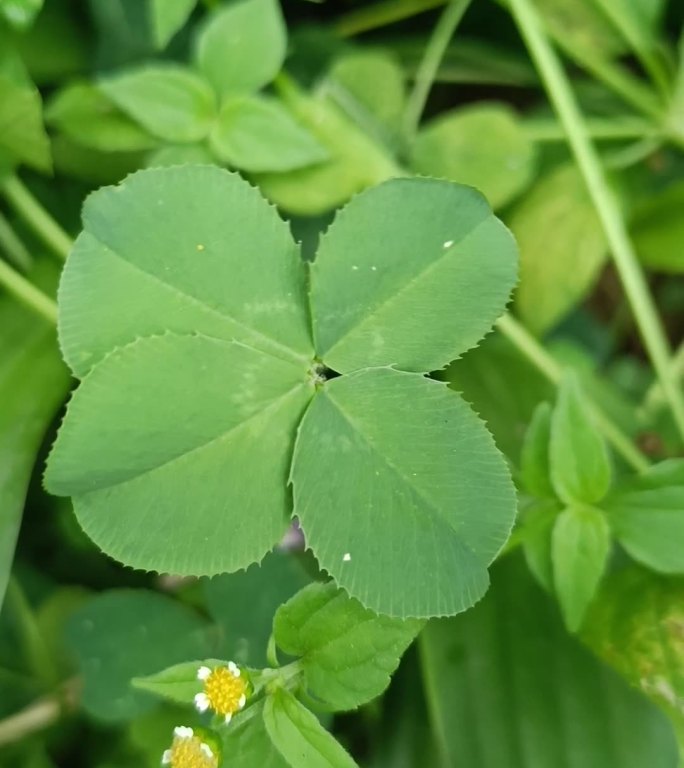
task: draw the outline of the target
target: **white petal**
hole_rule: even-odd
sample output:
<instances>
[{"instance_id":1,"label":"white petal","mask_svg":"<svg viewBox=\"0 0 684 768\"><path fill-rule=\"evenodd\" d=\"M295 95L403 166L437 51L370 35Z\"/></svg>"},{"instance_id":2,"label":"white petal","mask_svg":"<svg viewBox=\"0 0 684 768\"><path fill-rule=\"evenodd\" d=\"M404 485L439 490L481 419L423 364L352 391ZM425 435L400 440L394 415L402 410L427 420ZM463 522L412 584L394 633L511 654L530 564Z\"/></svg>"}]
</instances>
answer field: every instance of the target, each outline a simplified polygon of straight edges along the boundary
<instances>
[{"instance_id":1,"label":"white petal","mask_svg":"<svg viewBox=\"0 0 684 768\"><path fill-rule=\"evenodd\" d=\"M231 722L232 717L232 713L229 713L225 715L225 724L227 724Z\"/></svg>"},{"instance_id":2,"label":"white petal","mask_svg":"<svg viewBox=\"0 0 684 768\"><path fill-rule=\"evenodd\" d=\"M194 735L194 731L191 727L179 726L174 729L174 735L180 738L185 739L190 738Z\"/></svg>"},{"instance_id":3,"label":"white petal","mask_svg":"<svg viewBox=\"0 0 684 768\"><path fill-rule=\"evenodd\" d=\"M245 706L246 702L246 697L243 693L243 695L241 695L239 700L238 703L239 708L241 709Z\"/></svg>"},{"instance_id":4,"label":"white petal","mask_svg":"<svg viewBox=\"0 0 684 768\"><path fill-rule=\"evenodd\" d=\"M197 673L197 678L202 681L205 681L211 674L211 669L206 666L200 666Z\"/></svg>"},{"instance_id":5,"label":"white petal","mask_svg":"<svg viewBox=\"0 0 684 768\"><path fill-rule=\"evenodd\" d=\"M167 765L171 763L171 751L172 750L169 749L165 750L162 756L161 764L163 765Z\"/></svg>"},{"instance_id":6,"label":"white petal","mask_svg":"<svg viewBox=\"0 0 684 768\"><path fill-rule=\"evenodd\" d=\"M230 661L228 664L228 668L234 677L240 677L240 670L234 662Z\"/></svg>"},{"instance_id":7,"label":"white petal","mask_svg":"<svg viewBox=\"0 0 684 768\"><path fill-rule=\"evenodd\" d=\"M213 753L211 749L206 743L202 743L200 746L201 751L205 754L207 758L211 759L214 757Z\"/></svg>"},{"instance_id":8,"label":"white petal","mask_svg":"<svg viewBox=\"0 0 684 768\"><path fill-rule=\"evenodd\" d=\"M204 693L199 693L194 696L194 701L196 709L201 713L206 712L210 705L208 696Z\"/></svg>"}]
</instances>

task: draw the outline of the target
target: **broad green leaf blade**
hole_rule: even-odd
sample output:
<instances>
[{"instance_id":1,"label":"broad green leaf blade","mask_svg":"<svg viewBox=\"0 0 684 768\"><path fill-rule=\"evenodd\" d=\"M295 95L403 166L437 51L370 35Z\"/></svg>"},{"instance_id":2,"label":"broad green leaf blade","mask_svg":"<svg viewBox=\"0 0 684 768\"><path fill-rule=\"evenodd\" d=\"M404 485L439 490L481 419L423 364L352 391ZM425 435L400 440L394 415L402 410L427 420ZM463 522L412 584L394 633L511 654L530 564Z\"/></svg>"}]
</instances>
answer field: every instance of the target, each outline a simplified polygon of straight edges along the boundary
<instances>
[{"instance_id":1,"label":"broad green leaf blade","mask_svg":"<svg viewBox=\"0 0 684 768\"><path fill-rule=\"evenodd\" d=\"M509 220L520 250L520 282L515 295L516 308L527 327L539 335L552 327L589 294L608 256L608 252L605 235L582 178L574 166L562 166L538 182L513 211Z\"/></svg>"},{"instance_id":2,"label":"broad green leaf blade","mask_svg":"<svg viewBox=\"0 0 684 768\"><path fill-rule=\"evenodd\" d=\"M684 218L681 213L684 208L684 181L673 184L664 191L654 195L637 205L631 217L630 228L640 260L646 266L654 270L674 274L684 274L684 253L681 246L684 238Z\"/></svg>"},{"instance_id":3,"label":"broad green leaf blade","mask_svg":"<svg viewBox=\"0 0 684 768\"><path fill-rule=\"evenodd\" d=\"M587 608L595 595L607 563L611 543L609 526L602 511L586 506L572 506L561 512L556 519L552 534L552 555L554 584L566 625L571 632L577 631L583 622Z\"/></svg>"},{"instance_id":4,"label":"broad green leaf blade","mask_svg":"<svg viewBox=\"0 0 684 768\"><path fill-rule=\"evenodd\" d=\"M35 18L42 8L44 0L0 0L0 12L11 25L21 30L23 30L31 26Z\"/></svg>"},{"instance_id":5,"label":"broad green leaf blade","mask_svg":"<svg viewBox=\"0 0 684 768\"><path fill-rule=\"evenodd\" d=\"M156 146L158 141L114 105L97 87L86 82L77 82L69 85L59 91L52 99L46 111L46 117L49 124L74 141L87 147L107 152L148 150Z\"/></svg>"},{"instance_id":6,"label":"broad green leaf blade","mask_svg":"<svg viewBox=\"0 0 684 768\"><path fill-rule=\"evenodd\" d=\"M157 702L153 696L133 689L129 684L132 678L156 671L161 667L207 655L208 625L192 611L167 597L144 590L111 590L91 599L70 621L67 634L67 641L78 662L83 680L82 706L92 717L111 722L127 720L153 708Z\"/></svg>"},{"instance_id":7,"label":"broad green leaf blade","mask_svg":"<svg viewBox=\"0 0 684 768\"><path fill-rule=\"evenodd\" d=\"M49 459L45 482L51 493L74 496L74 510L83 529L106 553L129 566L184 575L210 575L244 568L263 557L282 536L290 510L286 482L294 431L311 394L305 370L240 344L199 336L168 335L140 340L111 354L90 372L73 397Z\"/></svg>"},{"instance_id":8,"label":"broad green leaf blade","mask_svg":"<svg viewBox=\"0 0 684 768\"><path fill-rule=\"evenodd\" d=\"M331 159L326 162L286 173L255 174L254 179L268 198L288 212L304 216L313 216L325 213L345 203L358 192L393 177L404 175L387 150L376 142L350 120L337 105L323 98L311 98L285 79L285 87L280 94L297 121L314 135L317 140L328 152Z\"/></svg>"},{"instance_id":9,"label":"broad green leaf blade","mask_svg":"<svg viewBox=\"0 0 684 768\"><path fill-rule=\"evenodd\" d=\"M207 608L222 632L221 653L237 663L259 668L267 666L266 649L272 632L273 618L277 609L310 581L298 559L294 556L277 550L268 554L260 564L253 565L244 572L220 575L206 582L204 589Z\"/></svg>"},{"instance_id":10,"label":"broad green leaf blade","mask_svg":"<svg viewBox=\"0 0 684 768\"><path fill-rule=\"evenodd\" d=\"M443 761L430 764L430 768L591 768L675 768L676 746L668 724L658 711L565 632L552 602L536 585L519 559L508 557L492 569L492 587L482 603L460 617L431 622L419 639L424 669L428 702ZM619 635L616 647L622 647Z\"/></svg>"},{"instance_id":11,"label":"broad green leaf blade","mask_svg":"<svg viewBox=\"0 0 684 768\"><path fill-rule=\"evenodd\" d=\"M551 594L554 592L552 550L552 534L560 509L557 501L545 499L536 502L525 509L521 528L522 546L527 565L541 586Z\"/></svg>"},{"instance_id":12,"label":"broad green leaf blade","mask_svg":"<svg viewBox=\"0 0 684 768\"><path fill-rule=\"evenodd\" d=\"M335 61L322 86L322 92L329 96L353 119L361 126L370 120L374 120L394 134L397 128L404 107L406 92L403 71L394 57L381 50L361 50L345 54Z\"/></svg>"},{"instance_id":13,"label":"broad green leaf blade","mask_svg":"<svg viewBox=\"0 0 684 768\"><path fill-rule=\"evenodd\" d=\"M311 267L311 301L316 351L328 367L341 373L368 366L395 365L402 369L423 372L442 367L476 344L502 312L516 280L516 247L508 231L492 213L484 198L474 190L444 181L422 179L391 180L354 198L337 216L327 233L322 237L316 261Z\"/></svg>"},{"instance_id":14,"label":"broad green leaf blade","mask_svg":"<svg viewBox=\"0 0 684 768\"><path fill-rule=\"evenodd\" d=\"M274 621L274 634L277 645L288 654L300 657L309 693L335 710L353 709L375 698L385 690L404 652L423 626L422 622L413 620L403 621L375 614L337 588L333 583L317 584L306 587L277 611Z\"/></svg>"},{"instance_id":15,"label":"broad green leaf blade","mask_svg":"<svg viewBox=\"0 0 684 768\"><path fill-rule=\"evenodd\" d=\"M679 737L680 748L684 749L684 638L681 628L684 623L684 580L680 578L665 578L636 566L615 573L606 582L591 611L583 633L583 638L598 655L617 670L633 685L638 688L668 714Z\"/></svg>"},{"instance_id":16,"label":"broad green leaf blade","mask_svg":"<svg viewBox=\"0 0 684 768\"><path fill-rule=\"evenodd\" d=\"M196 661L189 661L174 665L150 675L133 678L131 682L134 688L151 693L158 697L177 703L188 705L193 705L194 696L201 692L204 684L197 678L198 671L201 666L212 668L225 665L225 661L214 659L205 659Z\"/></svg>"},{"instance_id":17,"label":"broad green leaf blade","mask_svg":"<svg viewBox=\"0 0 684 768\"><path fill-rule=\"evenodd\" d=\"M52 165L49 140L43 125L41 99L38 90L29 82L21 82L4 72L0 72L0 151L9 153L10 158L27 164L40 171L51 171Z\"/></svg>"},{"instance_id":18,"label":"broad green leaf blade","mask_svg":"<svg viewBox=\"0 0 684 768\"><path fill-rule=\"evenodd\" d=\"M254 711L249 719L236 719L229 728L223 729L223 753L230 768L289 768L290 765L275 748L268 733L263 719L264 701L254 704Z\"/></svg>"},{"instance_id":19,"label":"broad green leaf blade","mask_svg":"<svg viewBox=\"0 0 684 768\"><path fill-rule=\"evenodd\" d=\"M308 364L312 354L309 325L305 307L304 266L287 226L252 186L236 175L215 167L186 167L153 169L134 174L117 187L104 188L87 198L83 212L84 228L68 260L60 286L60 341L66 361L79 377L108 352L139 337L173 331L181 334L198 332L255 346L275 356Z\"/></svg>"},{"instance_id":20,"label":"broad green leaf blade","mask_svg":"<svg viewBox=\"0 0 684 768\"><path fill-rule=\"evenodd\" d=\"M158 49L163 49L169 42L174 35L185 23L196 5L197 0L149 0L148 11L150 18L153 39Z\"/></svg>"},{"instance_id":21,"label":"broad green leaf blade","mask_svg":"<svg viewBox=\"0 0 684 768\"><path fill-rule=\"evenodd\" d=\"M611 528L616 538L634 559L655 570L664 573L684 573L684 460L672 459L654 466L645 473L618 486L601 504L607 513Z\"/></svg>"},{"instance_id":22,"label":"broad green leaf blade","mask_svg":"<svg viewBox=\"0 0 684 768\"><path fill-rule=\"evenodd\" d=\"M606 445L587 408L579 382L573 374L568 374L559 387L557 400L552 417L550 447L550 458L551 480L558 497L567 503L580 502L591 504L599 501L606 495L611 483L611 465Z\"/></svg>"},{"instance_id":23,"label":"broad green leaf blade","mask_svg":"<svg viewBox=\"0 0 684 768\"><path fill-rule=\"evenodd\" d=\"M54 329L7 296L3 296L0 305L0 428L0 607L3 601L13 560L15 546L23 513L25 496L42 437L68 388L68 372L61 361L55 344Z\"/></svg>"},{"instance_id":24,"label":"broad green leaf blade","mask_svg":"<svg viewBox=\"0 0 684 768\"><path fill-rule=\"evenodd\" d=\"M412 145L410 158L411 166L417 173L443 178L475 187L483 193L494 209L500 208L519 195L531 182L535 169L535 149L515 114L504 104L492 103L464 108L444 113L421 128Z\"/></svg>"},{"instance_id":25,"label":"broad green leaf blade","mask_svg":"<svg viewBox=\"0 0 684 768\"><path fill-rule=\"evenodd\" d=\"M554 497L554 492L550 477L549 452L552 408L547 402L539 404L534 412L526 433L521 452L521 464L520 475L521 481L526 491L535 496L544 497Z\"/></svg>"},{"instance_id":26,"label":"broad green leaf blade","mask_svg":"<svg viewBox=\"0 0 684 768\"><path fill-rule=\"evenodd\" d=\"M157 64L102 78L98 84L99 88L123 111L153 135L172 142L191 142L200 141L208 135L216 115L216 97L208 83L190 70L179 65Z\"/></svg>"},{"instance_id":27,"label":"broad green leaf blade","mask_svg":"<svg viewBox=\"0 0 684 768\"><path fill-rule=\"evenodd\" d=\"M264 708L263 717L267 732L274 746L292 768L358 768L356 763L330 733L326 731L313 714L295 699L289 691L280 688L267 698Z\"/></svg>"},{"instance_id":28,"label":"broad green leaf blade","mask_svg":"<svg viewBox=\"0 0 684 768\"><path fill-rule=\"evenodd\" d=\"M487 431L470 407L442 384L413 374L386 369L369 369L331 380L318 391L300 426L293 461L294 506L309 544L321 565L351 595L373 611L402 618L454 614L470 607L481 598L488 586L487 568L507 538L515 515L515 493L505 461Z\"/></svg>"},{"instance_id":29,"label":"broad green leaf blade","mask_svg":"<svg viewBox=\"0 0 684 768\"><path fill-rule=\"evenodd\" d=\"M223 161L236 168L250 172L284 172L328 160L329 154L310 132L300 125L276 99L258 96L244 96L225 99L210 137L210 145L217 156Z\"/></svg>"},{"instance_id":30,"label":"broad green leaf blade","mask_svg":"<svg viewBox=\"0 0 684 768\"><path fill-rule=\"evenodd\" d=\"M221 8L210 18L198 36L196 50L197 65L221 96L255 92L273 80L281 68L286 54L287 32L278 0L238 0Z\"/></svg>"}]
</instances>

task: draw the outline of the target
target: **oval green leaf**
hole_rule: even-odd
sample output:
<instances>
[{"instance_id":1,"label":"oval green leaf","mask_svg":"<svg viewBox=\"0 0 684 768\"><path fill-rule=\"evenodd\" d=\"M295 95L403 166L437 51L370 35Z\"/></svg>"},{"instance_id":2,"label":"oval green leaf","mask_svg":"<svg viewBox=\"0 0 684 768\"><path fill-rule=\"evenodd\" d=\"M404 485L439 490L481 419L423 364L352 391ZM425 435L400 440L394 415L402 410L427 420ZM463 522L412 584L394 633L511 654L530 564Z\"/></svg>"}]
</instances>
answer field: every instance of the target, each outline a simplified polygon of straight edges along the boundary
<instances>
[{"instance_id":1,"label":"oval green leaf","mask_svg":"<svg viewBox=\"0 0 684 768\"><path fill-rule=\"evenodd\" d=\"M419 173L444 178L480 189L494 209L501 208L522 192L531 182L535 169L535 148L515 114L505 104L488 104L464 108L445 113L430 122L419 131L411 150L411 167Z\"/></svg>"},{"instance_id":2,"label":"oval green leaf","mask_svg":"<svg viewBox=\"0 0 684 768\"><path fill-rule=\"evenodd\" d=\"M474 190L448 182L424 179L395 179L358 195L341 211L327 233L322 237L317 258L311 268L311 300L316 351L328 367L341 373L369 366L395 365L402 370L429 371L445 366L479 341L503 311L516 279L517 258L515 243L504 225L494 216L483 197Z\"/></svg>"},{"instance_id":3,"label":"oval green leaf","mask_svg":"<svg viewBox=\"0 0 684 768\"><path fill-rule=\"evenodd\" d=\"M317 393L302 422L296 442L292 473L295 509L309 543L321 565L337 583L373 611L403 618L455 614L472 606L485 593L488 583L487 567L508 537L516 512L515 492L504 460L487 430L467 404L446 386L414 374L385 369L369 369L331 380Z\"/></svg>"},{"instance_id":4,"label":"oval green leaf","mask_svg":"<svg viewBox=\"0 0 684 768\"><path fill-rule=\"evenodd\" d=\"M304 267L287 225L259 193L239 176L215 167L190 166L149 170L132 175L118 186L101 189L86 200L83 213L84 228L67 262L60 285L60 340L65 359L79 377L111 350L141 337L172 331L178 333L200 333L253 345L275 356L307 364L313 354L304 291Z\"/></svg>"},{"instance_id":5,"label":"oval green leaf","mask_svg":"<svg viewBox=\"0 0 684 768\"><path fill-rule=\"evenodd\" d=\"M312 391L306 380L306 369L264 354L242 344L198 336L168 335L140 340L111 354L90 372L73 397L49 459L45 482L51 493L73 496L75 514L86 533L109 555L133 567L185 575L210 575L244 568L263 557L283 535L290 510L286 484L294 431Z\"/></svg>"}]
</instances>

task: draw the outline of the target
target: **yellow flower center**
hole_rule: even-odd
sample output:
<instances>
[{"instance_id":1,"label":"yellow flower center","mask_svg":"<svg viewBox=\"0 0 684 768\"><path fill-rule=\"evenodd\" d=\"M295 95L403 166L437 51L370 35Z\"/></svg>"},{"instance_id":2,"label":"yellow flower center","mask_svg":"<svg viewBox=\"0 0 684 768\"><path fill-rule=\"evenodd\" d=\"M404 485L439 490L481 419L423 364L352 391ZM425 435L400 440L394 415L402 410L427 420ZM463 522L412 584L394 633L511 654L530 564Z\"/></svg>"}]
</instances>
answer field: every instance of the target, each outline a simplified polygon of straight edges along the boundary
<instances>
[{"instance_id":1,"label":"yellow flower center","mask_svg":"<svg viewBox=\"0 0 684 768\"><path fill-rule=\"evenodd\" d=\"M221 715L232 715L240 710L247 693L247 684L244 675L237 676L227 667L216 667L209 675L204 682L204 691L212 710Z\"/></svg>"},{"instance_id":2,"label":"yellow flower center","mask_svg":"<svg viewBox=\"0 0 684 768\"><path fill-rule=\"evenodd\" d=\"M196 735L188 736L174 736L171 748L165 753L163 764L175 768L218 768L218 757L213 752L208 745L204 743Z\"/></svg>"}]
</instances>

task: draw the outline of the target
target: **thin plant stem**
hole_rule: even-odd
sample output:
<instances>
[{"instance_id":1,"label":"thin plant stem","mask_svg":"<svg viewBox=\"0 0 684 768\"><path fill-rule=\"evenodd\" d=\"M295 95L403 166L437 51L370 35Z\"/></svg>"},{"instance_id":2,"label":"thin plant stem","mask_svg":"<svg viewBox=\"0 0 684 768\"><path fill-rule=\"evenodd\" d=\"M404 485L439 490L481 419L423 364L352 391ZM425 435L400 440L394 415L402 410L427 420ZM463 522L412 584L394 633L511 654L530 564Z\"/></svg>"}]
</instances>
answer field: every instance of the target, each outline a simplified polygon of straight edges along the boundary
<instances>
[{"instance_id":1,"label":"thin plant stem","mask_svg":"<svg viewBox=\"0 0 684 768\"><path fill-rule=\"evenodd\" d=\"M16 176L9 176L2 185L1 189L7 201L31 228L36 235L61 259L65 260L71 249L73 242L69 236Z\"/></svg>"},{"instance_id":2,"label":"thin plant stem","mask_svg":"<svg viewBox=\"0 0 684 768\"><path fill-rule=\"evenodd\" d=\"M419 124L431 89L441 62L458 25L470 4L471 0L451 0L449 4L444 10L433 30L428 42L422 59L417 70L413 89L408 98L403 121L404 134L408 139L413 136Z\"/></svg>"},{"instance_id":3,"label":"thin plant stem","mask_svg":"<svg viewBox=\"0 0 684 768\"><path fill-rule=\"evenodd\" d=\"M630 24L624 12L620 10L620 3L616 3L615 0L593 0L616 30L630 47L646 72L663 97L668 100L670 91L670 84L668 74L661 61L649 45L643 45L640 39L638 30Z\"/></svg>"},{"instance_id":4,"label":"thin plant stem","mask_svg":"<svg viewBox=\"0 0 684 768\"><path fill-rule=\"evenodd\" d=\"M652 410L661 405L664 401L663 391L659 381L657 379L647 391L643 401L643 408L647 410ZM682 378L684 378L684 342L682 342L673 356L672 363L672 374L677 382L681 383Z\"/></svg>"},{"instance_id":5,"label":"thin plant stem","mask_svg":"<svg viewBox=\"0 0 684 768\"><path fill-rule=\"evenodd\" d=\"M497 329L552 383L557 384L561 381L563 374L563 368L548 352L531 333L513 318L509 313L499 318L496 324ZM588 404L593 417L599 429L615 450L633 469L640 473L648 469L650 465L648 461L636 447L627 435L615 424L595 402L590 400Z\"/></svg>"},{"instance_id":6,"label":"thin plant stem","mask_svg":"<svg viewBox=\"0 0 684 768\"><path fill-rule=\"evenodd\" d=\"M80 683L79 679L73 679L64 684L56 694L42 698L34 702L19 712L0 721L0 747L9 744L14 743L48 728L56 723L64 713L74 708L77 700Z\"/></svg>"},{"instance_id":7,"label":"thin plant stem","mask_svg":"<svg viewBox=\"0 0 684 768\"><path fill-rule=\"evenodd\" d=\"M335 26L337 34L343 37L348 37L382 27L414 16L445 4L446 0L382 0L382 1L349 13L339 18Z\"/></svg>"},{"instance_id":8,"label":"thin plant stem","mask_svg":"<svg viewBox=\"0 0 684 768\"><path fill-rule=\"evenodd\" d=\"M658 132L650 122L629 116L624 118L603 120L599 119L587 120L587 128L590 135L594 140L619 141L639 140L648 137L657 136ZM562 125L555 120L542 118L544 119L528 119L523 122L523 128L530 139L539 142L567 142L567 136Z\"/></svg>"},{"instance_id":9,"label":"thin plant stem","mask_svg":"<svg viewBox=\"0 0 684 768\"><path fill-rule=\"evenodd\" d=\"M8 260L23 271L31 268L32 260L25 246L17 235L7 219L0 212L0 247L4 252Z\"/></svg>"},{"instance_id":10,"label":"thin plant stem","mask_svg":"<svg viewBox=\"0 0 684 768\"><path fill-rule=\"evenodd\" d=\"M586 51L579 54L571 47L563 37L557 34L550 33L555 43L577 64L609 88L625 102L633 107L644 115L660 122L663 118L664 112L663 107L648 88L639 80L618 64L601 55L594 55ZM540 26L539 31L543 34Z\"/></svg>"},{"instance_id":11,"label":"thin plant stem","mask_svg":"<svg viewBox=\"0 0 684 768\"><path fill-rule=\"evenodd\" d=\"M2 286L19 301L48 321L53 324L57 324L57 305L46 295L4 261L0 259L0 286Z\"/></svg>"},{"instance_id":12,"label":"thin plant stem","mask_svg":"<svg viewBox=\"0 0 684 768\"><path fill-rule=\"evenodd\" d=\"M617 200L612 191L597 152L587 133L587 128L568 79L553 48L547 39L536 11L530 0L510 0L510 8L542 79L549 98L566 132L570 146L606 235L612 256L645 346L672 412L680 434L684 438L684 395L672 375L671 353L660 318L639 263Z\"/></svg>"}]
</instances>

